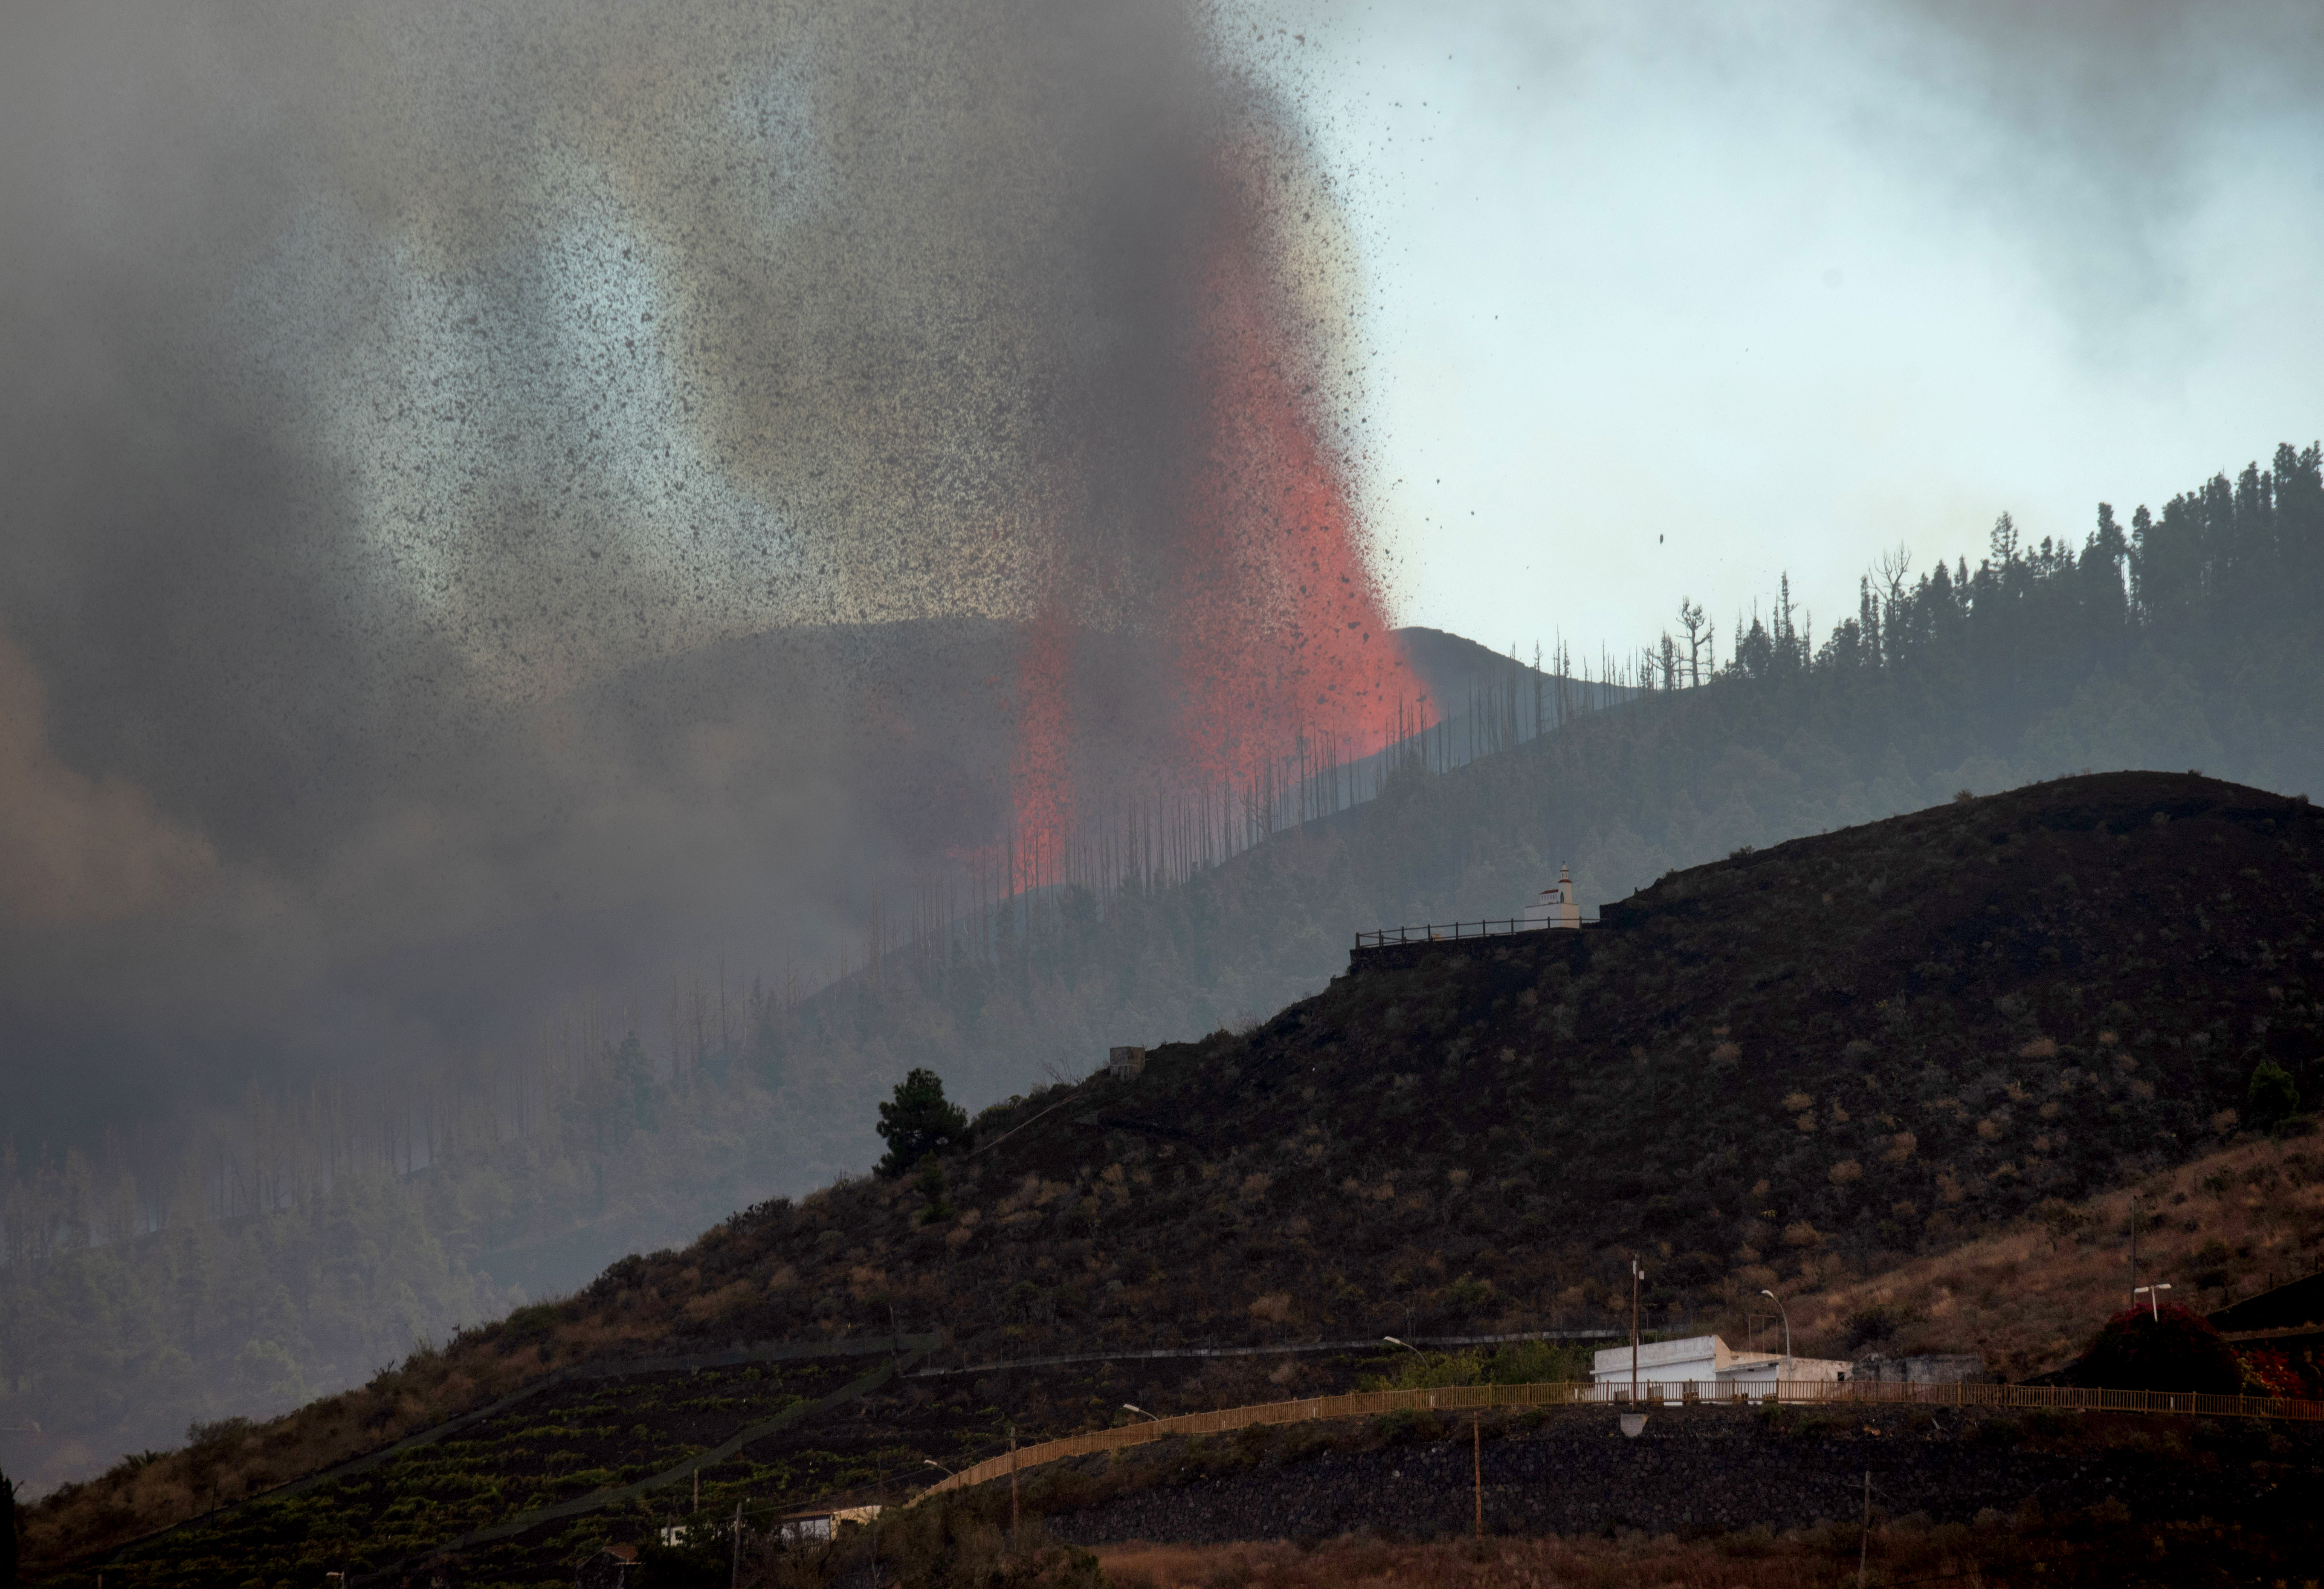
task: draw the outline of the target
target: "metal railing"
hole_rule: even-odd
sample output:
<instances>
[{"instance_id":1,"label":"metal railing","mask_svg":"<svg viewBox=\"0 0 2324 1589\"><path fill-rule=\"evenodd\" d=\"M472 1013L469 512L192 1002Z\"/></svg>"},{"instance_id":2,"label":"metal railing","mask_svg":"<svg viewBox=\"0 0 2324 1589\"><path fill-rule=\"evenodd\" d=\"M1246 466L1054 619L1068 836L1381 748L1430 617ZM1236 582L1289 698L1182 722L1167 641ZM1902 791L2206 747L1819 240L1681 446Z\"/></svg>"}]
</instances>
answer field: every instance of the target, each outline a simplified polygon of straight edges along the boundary
<instances>
[{"instance_id":1,"label":"metal railing","mask_svg":"<svg viewBox=\"0 0 2324 1589\"><path fill-rule=\"evenodd\" d=\"M1587 916L1568 921L1545 919L1517 918L1387 928L1355 934L1355 948L1379 948L1394 944L1448 941L1555 930L1572 930L1577 926L1598 924L1600 917Z\"/></svg>"},{"instance_id":2,"label":"metal railing","mask_svg":"<svg viewBox=\"0 0 2324 1589\"><path fill-rule=\"evenodd\" d=\"M2324 1402L2193 1393L1976 1383L1938 1384L1867 1381L1786 1381L1737 1388L1732 1383L1674 1382L1641 1384L1635 1403L1627 1383L1559 1382L1364 1392L1214 1410L1112 1427L1044 1442L986 1459L932 1485L921 1497L968 1487L1056 1461L1185 1436L1220 1434L1255 1426L1376 1416L1398 1411L1439 1411L1589 1405L1653 1409L1683 1405L1845 1404L2127 1412L2324 1421Z\"/></svg>"}]
</instances>

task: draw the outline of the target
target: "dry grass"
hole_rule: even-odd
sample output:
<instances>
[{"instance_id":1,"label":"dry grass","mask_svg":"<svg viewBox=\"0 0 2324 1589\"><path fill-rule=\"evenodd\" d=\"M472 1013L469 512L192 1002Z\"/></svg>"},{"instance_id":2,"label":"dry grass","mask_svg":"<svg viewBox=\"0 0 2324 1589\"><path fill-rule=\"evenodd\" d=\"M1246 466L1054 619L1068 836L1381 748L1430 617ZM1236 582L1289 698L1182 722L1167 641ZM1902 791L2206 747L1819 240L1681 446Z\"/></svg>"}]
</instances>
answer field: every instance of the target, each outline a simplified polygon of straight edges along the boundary
<instances>
[{"instance_id":1,"label":"dry grass","mask_svg":"<svg viewBox=\"0 0 2324 1589\"><path fill-rule=\"evenodd\" d=\"M2014 1379L2061 1366L2080 1352L2106 1318L2129 1302L2128 1238L2132 1196L2139 1199L2139 1280L2171 1281L2175 1300L2206 1312L2324 1267L2324 1153L2312 1137L2284 1140L2249 1139L2080 1204L2052 1203L2014 1226L1870 1278L1849 1280L1787 1301L1800 1350L1851 1356L1849 1320L1878 1307L1900 1322L1881 1347L1894 1356L1916 1352L1984 1352L1989 1366Z\"/></svg>"}]
</instances>

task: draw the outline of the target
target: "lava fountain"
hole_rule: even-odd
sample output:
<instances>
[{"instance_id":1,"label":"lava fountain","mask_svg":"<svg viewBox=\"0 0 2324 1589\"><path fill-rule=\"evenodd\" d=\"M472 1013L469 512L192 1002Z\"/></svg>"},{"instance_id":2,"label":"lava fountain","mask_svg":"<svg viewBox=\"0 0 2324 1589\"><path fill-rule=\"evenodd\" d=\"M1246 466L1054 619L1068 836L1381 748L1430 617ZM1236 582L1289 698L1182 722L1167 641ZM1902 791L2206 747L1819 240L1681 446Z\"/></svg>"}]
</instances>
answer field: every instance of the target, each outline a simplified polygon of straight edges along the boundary
<instances>
[{"instance_id":1,"label":"lava fountain","mask_svg":"<svg viewBox=\"0 0 2324 1589\"><path fill-rule=\"evenodd\" d=\"M1351 765L1434 721L1434 709L1393 633L1360 530L1350 463L1329 441L1330 394L1295 238L1281 223L1293 186L1257 143L1228 147L1207 168L1200 223L1185 241L1176 379L1184 416L1174 435L1160 584L1146 603L1167 700L1161 774L1226 822L1295 787L1317 767ZM1080 834L1079 809L1120 799L1120 783L1076 755L1075 638L1072 601L1054 585L1027 632L1018 676L1020 712L1011 776L1016 827L1010 875L1019 889L1067 880Z\"/></svg>"}]
</instances>

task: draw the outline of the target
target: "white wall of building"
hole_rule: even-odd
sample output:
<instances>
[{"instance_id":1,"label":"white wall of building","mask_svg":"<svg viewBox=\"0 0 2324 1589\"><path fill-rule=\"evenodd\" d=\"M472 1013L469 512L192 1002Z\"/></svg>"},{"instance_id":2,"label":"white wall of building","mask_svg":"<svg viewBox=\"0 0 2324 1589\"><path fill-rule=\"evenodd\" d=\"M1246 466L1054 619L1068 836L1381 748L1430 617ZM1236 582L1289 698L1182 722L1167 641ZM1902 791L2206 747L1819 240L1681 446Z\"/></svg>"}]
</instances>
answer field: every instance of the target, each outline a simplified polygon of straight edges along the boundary
<instances>
[{"instance_id":1,"label":"white wall of building","mask_svg":"<svg viewBox=\"0 0 2324 1589\"><path fill-rule=\"evenodd\" d=\"M1641 1344L1636 1350L1636 1380L1643 1394L1647 1386L1697 1386L1704 1394L1771 1393L1778 1382L1821 1382L1846 1379L1852 1365L1846 1362L1769 1354L1735 1352L1717 1335ZM1593 1358L1593 1383L1627 1393L1633 1376L1633 1348L1624 1346L1599 1350Z\"/></svg>"}]
</instances>

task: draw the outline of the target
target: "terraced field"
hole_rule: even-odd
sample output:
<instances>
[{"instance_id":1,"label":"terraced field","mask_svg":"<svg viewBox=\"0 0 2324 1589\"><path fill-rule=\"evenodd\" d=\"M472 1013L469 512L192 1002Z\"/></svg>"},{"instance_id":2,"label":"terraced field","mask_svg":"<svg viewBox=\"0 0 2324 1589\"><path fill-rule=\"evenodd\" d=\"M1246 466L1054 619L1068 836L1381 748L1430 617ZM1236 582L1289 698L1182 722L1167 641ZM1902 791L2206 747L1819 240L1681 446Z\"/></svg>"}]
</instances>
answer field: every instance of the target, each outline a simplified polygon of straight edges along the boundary
<instances>
[{"instance_id":1,"label":"terraced field","mask_svg":"<svg viewBox=\"0 0 2324 1589\"><path fill-rule=\"evenodd\" d=\"M108 1584L312 1584L331 1570L396 1582L425 1565L420 1582L443 1572L460 1584L537 1583L558 1577L612 1537L634 1538L695 1508L696 1472L702 1509L726 1514L742 1499L757 1513L798 1506L822 1495L872 1485L921 1461L890 1418L864 1418L863 1395L890 1382L898 1358L855 1355L572 1377L512 1398L493 1410L307 1482L208 1514L54 1581L93 1584L100 1564Z\"/></svg>"}]
</instances>

